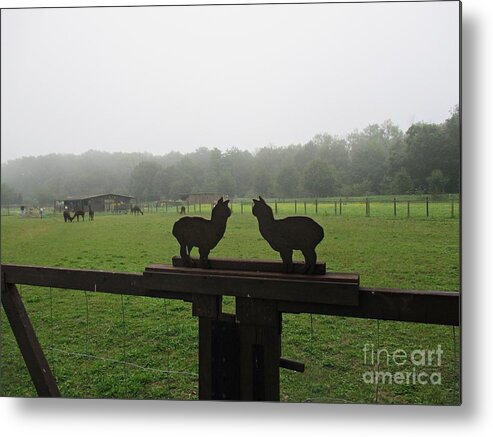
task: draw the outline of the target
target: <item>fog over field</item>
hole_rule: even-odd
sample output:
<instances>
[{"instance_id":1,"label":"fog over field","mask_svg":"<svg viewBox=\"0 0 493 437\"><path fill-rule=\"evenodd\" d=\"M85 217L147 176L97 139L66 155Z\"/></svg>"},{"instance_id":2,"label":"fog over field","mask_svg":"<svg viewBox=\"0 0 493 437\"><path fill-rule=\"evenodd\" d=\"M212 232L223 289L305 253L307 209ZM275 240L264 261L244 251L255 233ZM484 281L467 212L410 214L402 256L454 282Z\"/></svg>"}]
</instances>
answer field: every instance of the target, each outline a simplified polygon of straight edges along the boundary
<instances>
[{"instance_id":1,"label":"fog over field","mask_svg":"<svg viewBox=\"0 0 493 437\"><path fill-rule=\"evenodd\" d=\"M91 149L110 152L148 152L160 156L172 151L191 152L200 147L218 148L221 152L234 147L251 152L270 145L305 144L318 134L341 136L390 119L404 132L415 122L442 123L459 101L459 2L419 2L415 3L395 3L245 6L3 10L1 26L2 109L1 156L2 163L24 156L58 153L83 153Z\"/></svg>"}]
</instances>

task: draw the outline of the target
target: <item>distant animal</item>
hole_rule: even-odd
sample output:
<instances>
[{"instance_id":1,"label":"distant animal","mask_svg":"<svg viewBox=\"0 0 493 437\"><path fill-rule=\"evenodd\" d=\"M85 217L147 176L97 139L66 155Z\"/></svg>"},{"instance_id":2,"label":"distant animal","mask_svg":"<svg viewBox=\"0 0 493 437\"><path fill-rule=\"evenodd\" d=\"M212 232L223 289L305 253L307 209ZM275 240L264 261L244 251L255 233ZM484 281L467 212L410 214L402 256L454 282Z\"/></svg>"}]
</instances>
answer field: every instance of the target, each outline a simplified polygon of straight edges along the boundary
<instances>
[{"instance_id":1,"label":"distant animal","mask_svg":"<svg viewBox=\"0 0 493 437\"><path fill-rule=\"evenodd\" d=\"M228 206L229 200L224 201L222 196L213 208L210 220L200 217L181 217L173 226L172 233L178 241L180 245L180 255L186 266L193 266L194 264L190 256L191 251L194 247L198 247L200 258L200 267L205 268L210 268L210 263L208 259L209 252L219 243L225 232L227 220L231 215L231 211Z\"/></svg>"},{"instance_id":2,"label":"distant animal","mask_svg":"<svg viewBox=\"0 0 493 437\"><path fill-rule=\"evenodd\" d=\"M79 217L83 217L82 218L84 222L85 212L83 209L79 209L74 212L74 216L72 217L72 221L75 218L77 218L77 222L79 221Z\"/></svg>"},{"instance_id":3,"label":"distant animal","mask_svg":"<svg viewBox=\"0 0 493 437\"><path fill-rule=\"evenodd\" d=\"M259 196L259 200L253 199L253 203L252 213L257 218L260 232L263 237L275 251L279 252L283 262L283 268L285 273L291 273L293 270L293 264L292 260L293 250L301 250L305 259L305 267L303 273L312 275L315 271L317 256L315 248L324 237L324 230L320 225L310 218L299 216L294 216L276 220L273 215L272 208L267 204L263 198Z\"/></svg>"},{"instance_id":4,"label":"distant animal","mask_svg":"<svg viewBox=\"0 0 493 437\"><path fill-rule=\"evenodd\" d=\"M68 210L64 210L63 215L64 221L67 222L69 221L72 222L74 217L72 217L70 216L70 212Z\"/></svg>"},{"instance_id":5,"label":"distant animal","mask_svg":"<svg viewBox=\"0 0 493 437\"><path fill-rule=\"evenodd\" d=\"M185 215L186 213L186 211L185 206L182 206L180 210L180 215Z\"/></svg>"},{"instance_id":6,"label":"distant animal","mask_svg":"<svg viewBox=\"0 0 493 437\"><path fill-rule=\"evenodd\" d=\"M132 206L130 211L135 215L137 215L139 212L142 216L143 215L143 211L137 206Z\"/></svg>"},{"instance_id":7,"label":"distant animal","mask_svg":"<svg viewBox=\"0 0 493 437\"><path fill-rule=\"evenodd\" d=\"M94 211L91 206L89 209L89 221L93 221L94 219Z\"/></svg>"}]
</instances>

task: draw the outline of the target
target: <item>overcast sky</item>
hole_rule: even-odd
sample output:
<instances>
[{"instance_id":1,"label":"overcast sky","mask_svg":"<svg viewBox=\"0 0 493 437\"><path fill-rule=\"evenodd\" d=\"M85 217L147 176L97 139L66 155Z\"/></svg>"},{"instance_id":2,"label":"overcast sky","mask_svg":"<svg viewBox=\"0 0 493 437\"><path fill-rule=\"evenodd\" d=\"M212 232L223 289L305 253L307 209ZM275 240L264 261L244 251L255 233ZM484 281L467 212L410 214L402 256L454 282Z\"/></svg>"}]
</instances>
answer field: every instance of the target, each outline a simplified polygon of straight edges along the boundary
<instances>
[{"instance_id":1,"label":"overcast sky","mask_svg":"<svg viewBox=\"0 0 493 437\"><path fill-rule=\"evenodd\" d=\"M318 133L344 134L390 118L404 130L416 121L439 122L445 120L459 99L459 2L422 3L396 3L247 6L3 10L1 18L1 158L2 162L23 156L53 153L81 153L90 149L161 154L174 150L188 152L202 146L224 149L234 146L252 151L266 145L282 146L306 142Z\"/></svg>"}]
</instances>

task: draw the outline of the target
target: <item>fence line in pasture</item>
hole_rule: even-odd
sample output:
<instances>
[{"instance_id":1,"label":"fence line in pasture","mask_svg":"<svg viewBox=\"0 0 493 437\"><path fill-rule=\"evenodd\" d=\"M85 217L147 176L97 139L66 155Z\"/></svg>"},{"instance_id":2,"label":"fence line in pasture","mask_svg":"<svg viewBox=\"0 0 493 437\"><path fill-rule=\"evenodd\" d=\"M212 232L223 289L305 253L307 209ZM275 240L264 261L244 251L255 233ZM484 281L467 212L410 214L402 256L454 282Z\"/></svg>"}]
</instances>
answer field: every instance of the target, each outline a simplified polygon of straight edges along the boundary
<instances>
[{"instance_id":1,"label":"fence line in pasture","mask_svg":"<svg viewBox=\"0 0 493 437\"><path fill-rule=\"evenodd\" d=\"M275 215L297 215L302 214L310 216L318 215L356 217L384 217L431 218L435 217L444 218L457 218L458 210L460 203L457 199L451 198L450 200L434 199L430 196L426 196L421 199L409 199L394 197L387 200L379 199L374 200L368 197L360 199L349 198L325 199L318 198L292 199L284 199L274 198L266 200L271 206ZM173 202L175 208L168 207L171 202L141 203L145 210L151 213L165 213L170 211L179 213L181 206L185 206L186 214L200 214L209 215L214 206L213 204L193 203L187 202ZM233 214L251 214L251 200L231 198L229 204Z\"/></svg>"},{"instance_id":2,"label":"fence line in pasture","mask_svg":"<svg viewBox=\"0 0 493 437\"><path fill-rule=\"evenodd\" d=\"M265 199L271 206L275 215L295 215L302 214L310 216L318 215L356 217L370 217L445 218L458 218L460 206L460 200L451 195L449 199L442 197L424 196L420 198L406 198L406 196L398 196L391 198L326 198L282 199L277 198ZM207 203L183 201L142 201L137 203L146 214L173 213L180 213L180 209L184 206L187 215L193 214L210 215L214 205ZM1 205L1 216L11 216L40 218L39 208L30 207L28 212L21 214L20 205ZM231 198L229 204L233 214L251 214L251 200ZM61 215L60 211L54 210L53 206L43 207L43 219ZM128 210L111 210L103 212L97 210L95 215L104 214L129 213Z\"/></svg>"}]
</instances>

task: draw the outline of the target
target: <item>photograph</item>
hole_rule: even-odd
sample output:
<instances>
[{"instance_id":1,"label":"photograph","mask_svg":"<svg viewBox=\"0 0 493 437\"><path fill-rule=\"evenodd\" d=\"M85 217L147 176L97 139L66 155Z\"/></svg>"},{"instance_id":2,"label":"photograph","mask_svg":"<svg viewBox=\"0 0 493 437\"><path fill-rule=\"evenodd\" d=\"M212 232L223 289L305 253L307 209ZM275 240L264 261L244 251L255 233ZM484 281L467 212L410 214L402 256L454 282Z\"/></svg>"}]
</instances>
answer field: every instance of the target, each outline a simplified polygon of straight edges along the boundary
<instances>
[{"instance_id":1,"label":"photograph","mask_svg":"<svg viewBox=\"0 0 493 437\"><path fill-rule=\"evenodd\" d=\"M462 405L461 229L462 217L462 3L458 1L123 5L67 7L1 7L1 299L0 396L8 398L59 398L93 400L218 401L221 405L235 401L292 404L330 404L454 406Z\"/></svg>"}]
</instances>

